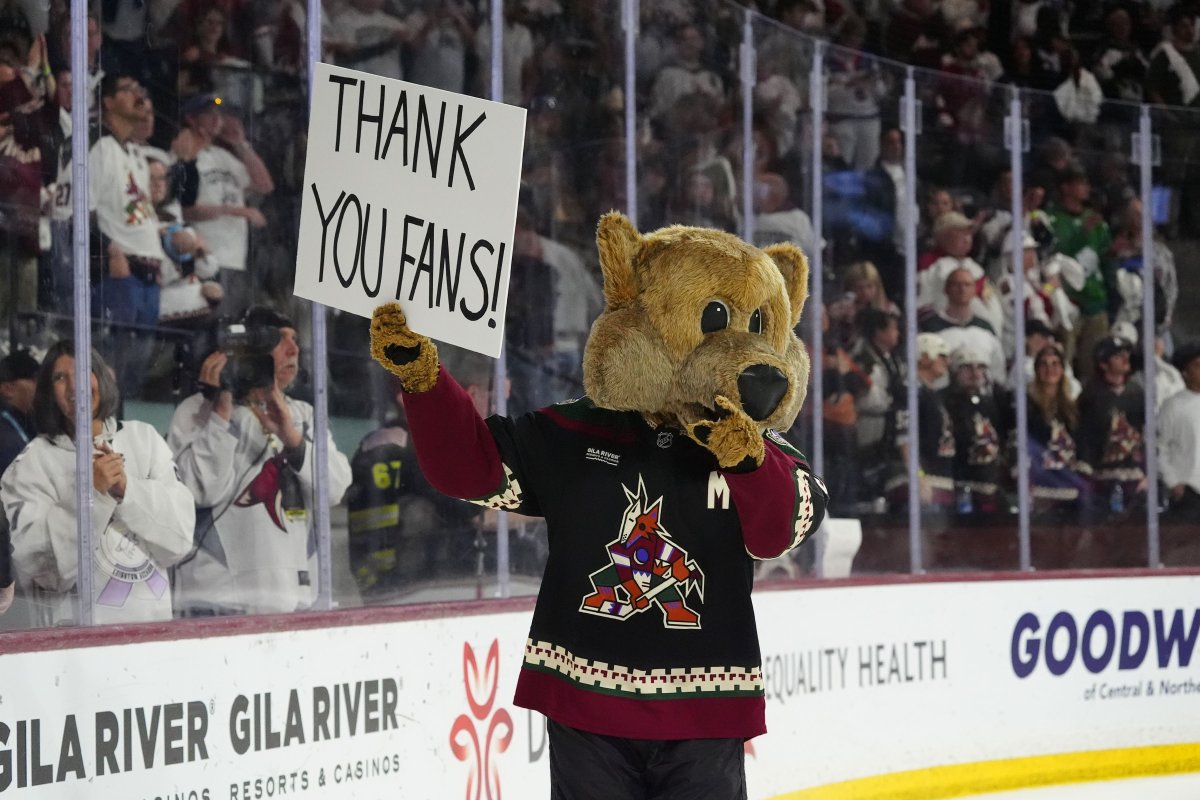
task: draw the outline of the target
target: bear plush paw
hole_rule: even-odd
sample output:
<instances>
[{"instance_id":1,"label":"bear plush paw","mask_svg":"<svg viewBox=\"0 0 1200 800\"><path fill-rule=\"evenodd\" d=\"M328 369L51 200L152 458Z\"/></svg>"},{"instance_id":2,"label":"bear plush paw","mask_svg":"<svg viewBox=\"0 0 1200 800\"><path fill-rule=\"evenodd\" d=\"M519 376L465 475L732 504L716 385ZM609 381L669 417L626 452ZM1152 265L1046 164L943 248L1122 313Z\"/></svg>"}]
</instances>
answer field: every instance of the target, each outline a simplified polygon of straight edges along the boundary
<instances>
[{"instance_id":1,"label":"bear plush paw","mask_svg":"<svg viewBox=\"0 0 1200 800\"><path fill-rule=\"evenodd\" d=\"M713 453L722 468L731 469L761 466L765 456L765 447L762 435L755 421L738 406L726 397L718 395L715 399L717 407L725 414L715 421L702 420L688 425L687 435Z\"/></svg>"},{"instance_id":2,"label":"bear plush paw","mask_svg":"<svg viewBox=\"0 0 1200 800\"><path fill-rule=\"evenodd\" d=\"M438 354L436 346L430 338L416 333L410 329L400 305L396 303L389 303L375 309L371 323L371 354L384 368L399 378L404 391L410 393L421 393L429 390L435 385L438 375Z\"/></svg>"}]
</instances>

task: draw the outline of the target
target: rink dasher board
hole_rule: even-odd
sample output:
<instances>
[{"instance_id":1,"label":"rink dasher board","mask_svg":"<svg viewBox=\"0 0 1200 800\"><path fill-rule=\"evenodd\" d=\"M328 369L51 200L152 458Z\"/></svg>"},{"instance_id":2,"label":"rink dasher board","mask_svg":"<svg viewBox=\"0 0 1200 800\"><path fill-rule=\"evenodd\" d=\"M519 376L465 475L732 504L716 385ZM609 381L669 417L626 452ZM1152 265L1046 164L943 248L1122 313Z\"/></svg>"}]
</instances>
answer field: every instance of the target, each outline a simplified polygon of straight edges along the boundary
<instances>
[{"instance_id":1,"label":"rink dasher board","mask_svg":"<svg viewBox=\"0 0 1200 800\"><path fill-rule=\"evenodd\" d=\"M448 605L444 616L345 626L346 615L329 616L329 627L153 641L132 634L121 644L0 655L0 796L31 798L342 798L547 797L545 720L511 704L529 620L529 609L462 616ZM1200 743L1200 688L1199 576L1148 577L862 585L758 592L755 599L762 647L769 733L750 742L746 761L752 798L803 797L816 787L901 772L1043 755ZM1138 661L1140 618L1149 629L1148 645ZM1107 660L1106 615L1117 638ZM1049 660L1044 637L1053 628Z\"/></svg>"}]
</instances>

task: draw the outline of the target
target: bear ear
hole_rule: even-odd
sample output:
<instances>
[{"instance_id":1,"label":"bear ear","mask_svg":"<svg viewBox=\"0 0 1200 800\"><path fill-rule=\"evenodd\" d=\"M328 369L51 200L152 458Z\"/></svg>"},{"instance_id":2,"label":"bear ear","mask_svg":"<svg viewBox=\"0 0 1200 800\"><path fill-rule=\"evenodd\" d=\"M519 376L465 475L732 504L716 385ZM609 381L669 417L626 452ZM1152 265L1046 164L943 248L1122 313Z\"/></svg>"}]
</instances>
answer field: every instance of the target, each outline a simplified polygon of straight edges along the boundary
<instances>
[{"instance_id":1,"label":"bear ear","mask_svg":"<svg viewBox=\"0 0 1200 800\"><path fill-rule=\"evenodd\" d=\"M809 264L801 249L790 243L780 243L768 246L764 250L776 264L784 279L788 292L792 315L792 327L798 324L808 293Z\"/></svg>"},{"instance_id":2,"label":"bear ear","mask_svg":"<svg viewBox=\"0 0 1200 800\"><path fill-rule=\"evenodd\" d=\"M627 217L619 212L612 211L602 216L597 227L597 243L601 267L604 279L604 293L607 306L614 309L632 302L638 293L632 263L634 255L642 240L642 236Z\"/></svg>"}]
</instances>

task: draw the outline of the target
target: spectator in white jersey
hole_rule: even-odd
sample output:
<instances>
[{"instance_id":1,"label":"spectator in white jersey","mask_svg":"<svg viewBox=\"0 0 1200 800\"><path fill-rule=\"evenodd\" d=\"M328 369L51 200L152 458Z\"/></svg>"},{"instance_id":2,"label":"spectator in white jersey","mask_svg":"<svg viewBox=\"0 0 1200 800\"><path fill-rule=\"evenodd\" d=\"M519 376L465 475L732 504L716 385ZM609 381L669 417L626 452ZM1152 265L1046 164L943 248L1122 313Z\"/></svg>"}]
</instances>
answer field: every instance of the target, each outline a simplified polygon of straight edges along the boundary
<instances>
[{"instance_id":1,"label":"spectator in white jersey","mask_svg":"<svg viewBox=\"0 0 1200 800\"><path fill-rule=\"evenodd\" d=\"M167 440L177 459L182 480L193 493L198 509L194 552L175 569L176 612L188 617L294 611L309 608L315 596L315 534L312 515L315 487L313 406L284 394L298 375L300 350L293 322L266 307L253 307L242 318L240 327L229 327L217 338L224 345L206 358L200 369L200 391L183 401L176 410ZM338 504L350 483L350 465L327 437L329 504Z\"/></svg>"},{"instance_id":2,"label":"spectator in white jersey","mask_svg":"<svg viewBox=\"0 0 1200 800\"><path fill-rule=\"evenodd\" d=\"M98 624L170 620L172 611L167 569L189 552L195 516L192 498L177 476L170 452L159 433L145 422L117 420L119 396L111 369L97 352L91 351L91 430L82 442L77 441L75 425L75 345L64 339L50 348L38 374L33 408L39 433L11 465L0 482L0 500L11 526L12 563L23 593L32 606L34 622L45 626L74 622L74 600L80 568L76 530L77 500L75 481L76 447L83 444L92 456L91 493L93 597L94 619Z\"/></svg>"},{"instance_id":3,"label":"spectator in white jersey","mask_svg":"<svg viewBox=\"0 0 1200 800\"><path fill-rule=\"evenodd\" d=\"M114 327L106 339L123 396L136 398L153 344L153 328L158 325L161 283L164 268L174 272L162 249L158 219L151 199L148 161L141 147L134 143L134 136L151 111L144 88L130 75L116 72L105 75L101 83L103 135L91 148L89 156L89 198L94 224L91 239L94 263L98 264L98 274L93 276L93 309Z\"/></svg>"}]
</instances>

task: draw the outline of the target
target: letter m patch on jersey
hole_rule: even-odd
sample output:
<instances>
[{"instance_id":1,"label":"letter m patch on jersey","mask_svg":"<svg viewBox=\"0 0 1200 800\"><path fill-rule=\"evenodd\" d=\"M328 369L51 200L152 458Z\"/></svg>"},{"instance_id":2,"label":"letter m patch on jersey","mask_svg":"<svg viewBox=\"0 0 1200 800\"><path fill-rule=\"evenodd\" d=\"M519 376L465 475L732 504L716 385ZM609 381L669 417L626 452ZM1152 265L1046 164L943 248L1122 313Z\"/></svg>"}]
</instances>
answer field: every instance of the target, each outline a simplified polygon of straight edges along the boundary
<instances>
[{"instance_id":1,"label":"letter m patch on jersey","mask_svg":"<svg viewBox=\"0 0 1200 800\"><path fill-rule=\"evenodd\" d=\"M715 470L709 473L707 496L707 508L711 510L719 507L726 510L730 508L730 489L724 475Z\"/></svg>"}]
</instances>

